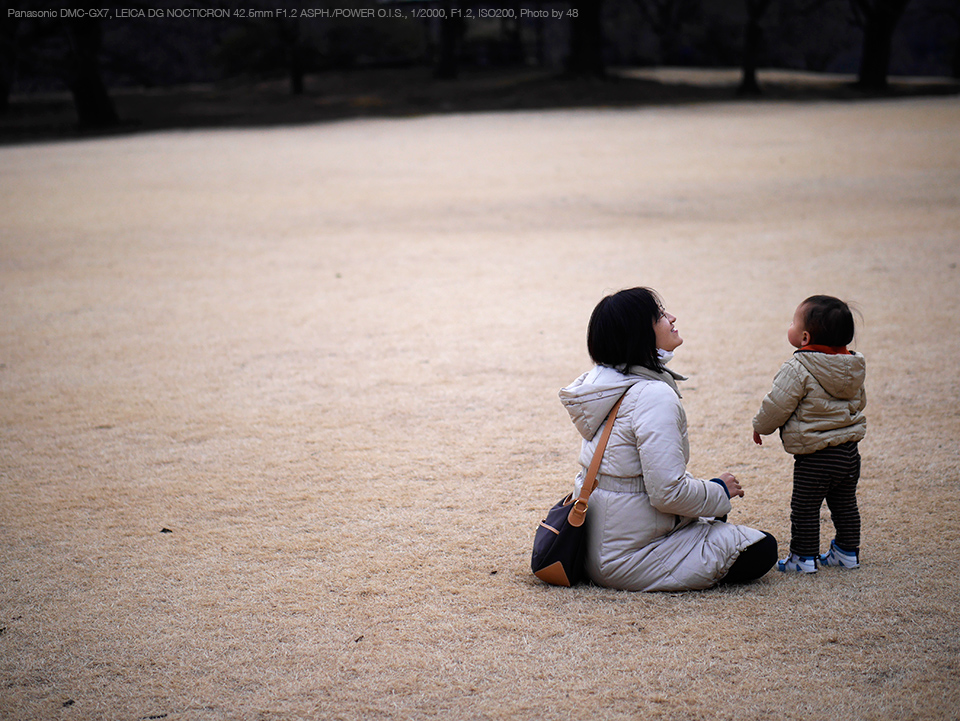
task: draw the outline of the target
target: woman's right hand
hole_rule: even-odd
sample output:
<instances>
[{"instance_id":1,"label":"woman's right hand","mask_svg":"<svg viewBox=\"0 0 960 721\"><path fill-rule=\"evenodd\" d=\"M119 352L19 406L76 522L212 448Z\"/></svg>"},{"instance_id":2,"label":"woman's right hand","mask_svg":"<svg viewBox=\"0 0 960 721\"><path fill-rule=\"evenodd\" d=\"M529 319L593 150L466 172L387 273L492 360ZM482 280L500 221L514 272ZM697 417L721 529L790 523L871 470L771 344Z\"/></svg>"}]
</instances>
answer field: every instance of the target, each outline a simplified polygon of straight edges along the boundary
<instances>
[{"instance_id":1,"label":"woman's right hand","mask_svg":"<svg viewBox=\"0 0 960 721\"><path fill-rule=\"evenodd\" d=\"M744 492L735 476L728 472L724 472L719 475L720 480L724 483L731 498L736 496L740 497L744 497Z\"/></svg>"}]
</instances>

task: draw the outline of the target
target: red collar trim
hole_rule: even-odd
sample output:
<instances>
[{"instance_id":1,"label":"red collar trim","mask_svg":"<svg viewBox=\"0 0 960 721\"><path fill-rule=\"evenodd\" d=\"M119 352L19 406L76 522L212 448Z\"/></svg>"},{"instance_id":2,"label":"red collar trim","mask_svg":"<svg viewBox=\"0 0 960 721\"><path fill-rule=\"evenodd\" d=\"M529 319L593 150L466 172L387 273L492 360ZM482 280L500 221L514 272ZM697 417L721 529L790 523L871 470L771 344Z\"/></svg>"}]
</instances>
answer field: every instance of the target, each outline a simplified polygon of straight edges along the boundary
<instances>
[{"instance_id":1,"label":"red collar trim","mask_svg":"<svg viewBox=\"0 0 960 721\"><path fill-rule=\"evenodd\" d=\"M810 344L798 349L802 352L806 351L817 352L828 354L853 354L844 346L838 347L834 347L822 345Z\"/></svg>"}]
</instances>

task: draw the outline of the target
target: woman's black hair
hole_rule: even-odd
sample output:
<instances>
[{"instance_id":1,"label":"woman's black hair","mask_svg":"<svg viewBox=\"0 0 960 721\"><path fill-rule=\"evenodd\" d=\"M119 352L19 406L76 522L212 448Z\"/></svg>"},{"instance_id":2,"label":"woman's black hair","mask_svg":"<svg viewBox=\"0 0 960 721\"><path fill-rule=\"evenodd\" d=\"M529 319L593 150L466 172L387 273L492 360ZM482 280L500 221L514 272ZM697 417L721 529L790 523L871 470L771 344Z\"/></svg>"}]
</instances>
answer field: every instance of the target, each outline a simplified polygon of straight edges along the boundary
<instances>
[{"instance_id":1,"label":"woman's black hair","mask_svg":"<svg viewBox=\"0 0 960 721\"><path fill-rule=\"evenodd\" d=\"M656 337L654 326L664 314L661 300L654 290L638 287L619 291L604 298L595 307L588 324L587 343L590 356L596 364L618 368L640 365L655 371L663 371L663 366L658 355Z\"/></svg>"},{"instance_id":2,"label":"woman's black hair","mask_svg":"<svg viewBox=\"0 0 960 721\"><path fill-rule=\"evenodd\" d=\"M855 329L853 314L847 303L835 297L823 295L816 295L805 299L801 305L803 310L805 330L809 333L812 344L834 347L844 347L854 339Z\"/></svg>"}]
</instances>

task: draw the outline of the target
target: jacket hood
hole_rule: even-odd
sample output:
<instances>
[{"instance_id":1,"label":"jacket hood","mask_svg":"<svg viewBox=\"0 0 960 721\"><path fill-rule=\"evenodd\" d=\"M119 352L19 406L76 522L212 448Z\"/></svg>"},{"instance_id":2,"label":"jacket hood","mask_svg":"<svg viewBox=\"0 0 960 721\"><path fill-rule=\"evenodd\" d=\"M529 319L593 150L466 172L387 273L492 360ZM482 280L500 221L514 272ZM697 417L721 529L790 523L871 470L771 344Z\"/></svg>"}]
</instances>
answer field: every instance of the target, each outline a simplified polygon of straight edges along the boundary
<instances>
[{"instance_id":1,"label":"jacket hood","mask_svg":"<svg viewBox=\"0 0 960 721\"><path fill-rule=\"evenodd\" d=\"M863 355L855 352L848 354L829 354L817 352L796 351L795 356L829 394L839 399L848 400L853 399L862 388L865 378L865 359Z\"/></svg>"},{"instance_id":2,"label":"jacket hood","mask_svg":"<svg viewBox=\"0 0 960 721\"><path fill-rule=\"evenodd\" d=\"M687 380L684 376L667 369L659 373L638 365L631 367L624 372L605 366L598 366L578 377L573 383L559 391L560 399L583 438L590 440L594 437L618 399L636 383L646 380L659 380L667 383L680 395L676 384L676 380Z\"/></svg>"}]
</instances>

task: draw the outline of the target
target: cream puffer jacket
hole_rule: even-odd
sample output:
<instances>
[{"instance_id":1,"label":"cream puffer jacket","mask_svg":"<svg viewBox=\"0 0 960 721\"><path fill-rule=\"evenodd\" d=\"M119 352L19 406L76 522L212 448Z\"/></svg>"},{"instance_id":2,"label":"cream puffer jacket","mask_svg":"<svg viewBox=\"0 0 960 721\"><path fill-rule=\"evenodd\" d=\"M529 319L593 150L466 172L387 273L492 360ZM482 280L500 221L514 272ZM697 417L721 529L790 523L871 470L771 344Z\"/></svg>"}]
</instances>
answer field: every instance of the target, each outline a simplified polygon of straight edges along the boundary
<instances>
[{"instance_id":1,"label":"cream puffer jacket","mask_svg":"<svg viewBox=\"0 0 960 721\"><path fill-rule=\"evenodd\" d=\"M689 453L686 418L675 381L683 377L668 371L659 374L638 366L624 372L599 365L559 392L561 400L583 438L580 457L581 470L575 481L574 498L579 492L607 415L622 394L625 398L618 412L599 470L597 487L591 495L586 516L586 567L590 579L601 586L636 591L670 591L710 588L725 575L743 549L765 537L762 531L714 520L729 513L732 507L722 484L693 477L686 470Z\"/></svg>"},{"instance_id":2,"label":"cream puffer jacket","mask_svg":"<svg viewBox=\"0 0 960 721\"><path fill-rule=\"evenodd\" d=\"M866 419L862 412L866 404L864 356L858 353L834 354L800 350L782 365L773 382L773 387L763 400L760 409L753 420L753 429L761 435L768 435L779 429L784 451L795 455L808 454L827 447L864 439L866 428Z\"/></svg>"}]
</instances>

